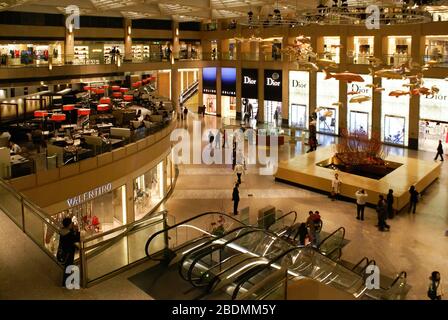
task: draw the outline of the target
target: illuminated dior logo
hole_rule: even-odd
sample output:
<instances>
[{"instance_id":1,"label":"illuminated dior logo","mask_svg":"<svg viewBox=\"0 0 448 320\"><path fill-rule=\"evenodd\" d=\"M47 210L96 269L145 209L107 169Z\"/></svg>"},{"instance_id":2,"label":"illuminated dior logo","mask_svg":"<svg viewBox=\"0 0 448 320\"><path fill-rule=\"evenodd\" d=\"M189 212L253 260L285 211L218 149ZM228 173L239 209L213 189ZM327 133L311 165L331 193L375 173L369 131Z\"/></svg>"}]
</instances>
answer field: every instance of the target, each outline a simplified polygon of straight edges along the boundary
<instances>
[{"instance_id":1,"label":"illuminated dior logo","mask_svg":"<svg viewBox=\"0 0 448 320\"><path fill-rule=\"evenodd\" d=\"M303 89L307 87L307 84L303 82L296 80L292 80L292 87L295 88L301 88Z\"/></svg>"},{"instance_id":2,"label":"illuminated dior logo","mask_svg":"<svg viewBox=\"0 0 448 320\"><path fill-rule=\"evenodd\" d=\"M441 100L445 101L447 100L447 96L445 95L431 94L427 96L424 97L427 99Z\"/></svg>"},{"instance_id":3,"label":"illuminated dior logo","mask_svg":"<svg viewBox=\"0 0 448 320\"><path fill-rule=\"evenodd\" d=\"M278 81L276 81L272 78L267 78L267 86L275 86L279 87L281 83Z\"/></svg>"},{"instance_id":4,"label":"illuminated dior logo","mask_svg":"<svg viewBox=\"0 0 448 320\"><path fill-rule=\"evenodd\" d=\"M357 84L352 83L351 86L351 91L355 92L364 93L362 94L366 94L370 91L367 88L363 87L361 87Z\"/></svg>"},{"instance_id":5,"label":"illuminated dior logo","mask_svg":"<svg viewBox=\"0 0 448 320\"><path fill-rule=\"evenodd\" d=\"M252 79L248 76L244 76L244 84L248 84L255 85L257 81Z\"/></svg>"}]
</instances>

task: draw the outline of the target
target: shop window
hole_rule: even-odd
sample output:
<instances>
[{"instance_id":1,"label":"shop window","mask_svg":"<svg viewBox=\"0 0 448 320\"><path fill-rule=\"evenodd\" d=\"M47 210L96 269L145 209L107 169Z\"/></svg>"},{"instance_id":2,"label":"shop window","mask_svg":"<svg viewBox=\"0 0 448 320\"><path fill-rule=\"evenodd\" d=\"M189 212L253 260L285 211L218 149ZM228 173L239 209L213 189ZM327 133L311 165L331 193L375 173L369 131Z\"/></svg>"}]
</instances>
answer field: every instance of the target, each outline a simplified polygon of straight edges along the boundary
<instances>
[{"instance_id":1,"label":"shop window","mask_svg":"<svg viewBox=\"0 0 448 320\"><path fill-rule=\"evenodd\" d=\"M370 63L368 59L370 57L374 56L374 37L354 37L354 48L353 52L349 53L349 59L351 58L354 64L364 64L368 65Z\"/></svg>"},{"instance_id":2,"label":"shop window","mask_svg":"<svg viewBox=\"0 0 448 320\"><path fill-rule=\"evenodd\" d=\"M62 220L66 217L70 217L74 223L79 229L83 238L87 238L93 235L113 229L126 224L127 222L126 213L126 188L124 185L93 199L72 207L51 217L57 224L62 225Z\"/></svg>"},{"instance_id":3,"label":"shop window","mask_svg":"<svg viewBox=\"0 0 448 320\"><path fill-rule=\"evenodd\" d=\"M163 161L155 167L144 174L138 177L134 181L134 207L135 219L136 221L142 218L152 210L163 198L165 193L163 189L163 182L164 176Z\"/></svg>"},{"instance_id":4,"label":"shop window","mask_svg":"<svg viewBox=\"0 0 448 320\"><path fill-rule=\"evenodd\" d=\"M425 63L431 60L438 62L437 67L448 67L448 36L426 36L425 43L425 52L424 61Z\"/></svg>"},{"instance_id":5,"label":"shop window","mask_svg":"<svg viewBox=\"0 0 448 320\"><path fill-rule=\"evenodd\" d=\"M399 66L405 63L409 60L409 56L411 55L411 44L412 38L409 36L388 36L388 48L387 63L388 65Z\"/></svg>"}]
</instances>

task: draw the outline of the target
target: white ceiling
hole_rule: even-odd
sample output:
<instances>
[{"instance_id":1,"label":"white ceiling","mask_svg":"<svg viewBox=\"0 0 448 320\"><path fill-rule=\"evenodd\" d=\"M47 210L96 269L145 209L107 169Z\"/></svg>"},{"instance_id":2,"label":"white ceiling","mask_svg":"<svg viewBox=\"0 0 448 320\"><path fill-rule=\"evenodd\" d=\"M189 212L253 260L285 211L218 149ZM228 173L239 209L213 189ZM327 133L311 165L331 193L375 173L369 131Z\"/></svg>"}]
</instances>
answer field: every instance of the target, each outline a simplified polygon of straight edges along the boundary
<instances>
[{"instance_id":1,"label":"white ceiling","mask_svg":"<svg viewBox=\"0 0 448 320\"><path fill-rule=\"evenodd\" d=\"M255 14L267 12L272 12L277 6L283 12L297 8L301 9L310 8L315 8L320 0L56 0L0 0L0 10L9 10L30 12L51 13L65 13L65 7L72 5L79 6L81 15L86 15L120 17L125 17L133 19L147 18L160 19L173 19L181 21L198 21L210 19L220 19L246 17L248 12L251 11Z\"/></svg>"}]
</instances>

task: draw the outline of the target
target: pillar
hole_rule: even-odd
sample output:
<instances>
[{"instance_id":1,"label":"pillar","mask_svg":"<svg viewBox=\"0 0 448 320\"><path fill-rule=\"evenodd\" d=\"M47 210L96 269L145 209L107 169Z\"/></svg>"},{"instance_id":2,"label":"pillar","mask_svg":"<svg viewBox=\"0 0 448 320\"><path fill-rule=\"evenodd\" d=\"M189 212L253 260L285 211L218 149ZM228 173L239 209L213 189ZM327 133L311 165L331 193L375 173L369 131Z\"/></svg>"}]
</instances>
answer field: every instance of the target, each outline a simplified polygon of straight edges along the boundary
<instances>
[{"instance_id":1,"label":"pillar","mask_svg":"<svg viewBox=\"0 0 448 320\"><path fill-rule=\"evenodd\" d=\"M409 119L409 129L408 148L418 150L419 130L420 110L420 96L411 96L410 102ZM417 29L417 33L412 36L411 51L412 61L421 61L421 56L422 48L424 48L424 39L421 34L421 29L419 28Z\"/></svg>"},{"instance_id":2,"label":"pillar","mask_svg":"<svg viewBox=\"0 0 448 320\"><path fill-rule=\"evenodd\" d=\"M64 47L65 51L65 63L68 64L72 64L74 59L74 36L75 38L74 32L74 28L70 30L66 28L65 29L65 43Z\"/></svg>"},{"instance_id":3,"label":"pillar","mask_svg":"<svg viewBox=\"0 0 448 320\"><path fill-rule=\"evenodd\" d=\"M124 19L124 60L127 61L132 61L132 20L130 19Z\"/></svg>"},{"instance_id":4,"label":"pillar","mask_svg":"<svg viewBox=\"0 0 448 320\"><path fill-rule=\"evenodd\" d=\"M179 57L179 53L180 49L179 38L180 31L179 30L179 22L174 20L173 19L172 26L172 50L173 58L174 56L177 60Z\"/></svg>"},{"instance_id":5,"label":"pillar","mask_svg":"<svg viewBox=\"0 0 448 320\"><path fill-rule=\"evenodd\" d=\"M171 69L171 101L172 99L174 109L178 112L180 112L179 108L180 88L179 73L177 68L173 66Z\"/></svg>"},{"instance_id":6,"label":"pillar","mask_svg":"<svg viewBox=\"0 0 448 320\"><path fill-rule=\"evenodd\" d=\"M127 218L126 224L129 224L135 221L134 204L134 189L133 180L128 180L125 185L126 191L126 203L123 205L126 205L126 220Z\"/></svg>"},{"instance_id":7,"label":"pillar","mask_svg":"<svg viewBox=\"0 0 448 320\"><path fill-rule=\"evenodd\" d=\"M199 69L198 76L198 104L199 106L203 106L204 105L203 96L203 82L202 69Z\"/></svg>"},{"instance_id":8,"label":"pillar","mask_svg":"<svg viewBox=\"0 0 448 320\"><path fill-rule=\"evenodd\" d=\"M222 106L221 101L221 97L222 83L221 78L222 74L221 69L220 67L217 67L216 78L216 115L219 117L221 117L221 111Z\"/></svg>"},{"instance_id":9,"label":"pillar","mask_svg":"<svg viewBox=\"0 0 448 320\"><path fill-rule=\"evenodd\" d=\"M264 69L260 67L258 69L258 84L257 82L258 88L258 101L259 105L258 110L258 121L262 123L265 121L264 108L264 81L265 83L264 74Z\"/></svg>"},{"instance_id":10,"label":"pillar","mask_svg":"<svg viewBox=\"0 0 448 320\"><path fill-rule=\"evenodd\" d=\"M382 114L381 103L381 92L376 93L374 91L372 94L373 99L372 106L372 120L371 129L372 133L381 134L382 125L381 112ZM380 32L379 34L375 34L374 39L374 57L379 58L377 59L383 60L383 52L385 49L383 45L384 40L383 36ZM374 79L374 84L381 86L381 79L379 78ZM385 94L387 93L382 93Z\"/></svg>"}]
</instances>

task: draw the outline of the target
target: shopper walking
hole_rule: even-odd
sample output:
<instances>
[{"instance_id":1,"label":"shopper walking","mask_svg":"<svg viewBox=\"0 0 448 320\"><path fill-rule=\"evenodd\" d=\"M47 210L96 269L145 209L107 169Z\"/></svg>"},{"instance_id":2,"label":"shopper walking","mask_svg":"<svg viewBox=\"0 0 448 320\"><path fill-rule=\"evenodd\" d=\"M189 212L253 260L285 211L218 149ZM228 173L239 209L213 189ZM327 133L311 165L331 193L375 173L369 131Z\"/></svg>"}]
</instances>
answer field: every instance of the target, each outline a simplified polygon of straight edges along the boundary
<instances>
[{"instance_id":1,"label":"shopper walking","mask_svg":"<svg viewBox=\"0 0 448 320\"><path fill-rule=\"evenodd\" d=\"M410 203L408 211L408 213L410 213L412 209L413 214L417 213L416 212L416 208L418 201L419 197L419 193L416 189L415 186L411 186L409 190L410 196Z\"/></svg>"},{"instance_id":2,"label":"shopper walking","mask_svg":"<svg viewBox=\"0 0 448 320\"><path fill-rule=\"evenodd\" d=\"M386 224L387 210L387 204L385 200L383 195L379 195L379 200L377 204L377 208L376 209L378 217L378 227L379 231L385 231L390 229L390 226Z\"/></svg>"},{"instance_id":3,"label":"shopper walking","mask_svg":"<svg viewBox=\"0 0 448 320\"><path fill-rule=\"evenodd\" d=\"M430 281L427 294L429 299L434 300L441 300L443 295L443 293L441 287L441 277L439 272L437 271L433 271L429 279Z\"/></svg>"},{"instance_id":4,"label":"shopper walking","mask_svg":"<svg viewBox=\"0 0 448 320\"><path fill-rule=\"evenodd\" d=\"M188 110L189 109L185 106L183 110L184 118L184 120L187 120Z\"/></svg>"},{"instance_id":5,"label":"shopper walking","mask_svg":"<svg viewBox=\"0 0 448 320\"><path fill-rule=\"evenodd\" d=\"M221 147L221 132L218 128L218 130L215 136L215 147L216 149L220 149Z\"/></svg>"},{"instance_id":6,"label":"shopper walking","mask_svg":"<svg viewBox=\"0 0 448 320\"><path fill-rule=\"evenodd\" d=\"M236 173L237 177L237 183L240 184L241 184L241 177L244 172L244 165L240 163L239 163L235 165L234 172Z\"/></svg>"},{"instance_id":7,"label":"shopper walking","mask_svg":"<svg viewBox=\"0 0 448 320\"><path fill-rule=\"evenodd\" d=\"M212 132L210 131L209 130L208 137L210 146L212 146L212 145L214 141L214 136Z\"/></svg>"},{"instance_id":8,"label":"shopper walking","mask_svg":"<svg viewBox=\"0 0 448 320\"><path fill-rule=\"evenodd\" d=\"M341 179L340 181L339 176L337 173L334 175L334 179L332 181L332 186L331 195L332 201L336 200L338 197L340 193L341 183L342 185Z\"/></svg>"},{"instance_id":9,"label":"shopper walking","mask_svg":"<svg viewBox=\"0 0 448 320\"><path fill-rule=\"evenodd\" d=\"M356 198L357 210L357 215L356 219L364 221L364 212L367 199L368 195L365 191L364 189L359 189L355 194Z\"/></svg>"},{"instance_id":10,"label":"shopper walking","mask_svg":"<svg viewBox=\"0 0 448 320\"><path fill-rule=\"evenodd\" d=\"M206 108L205 104L202 106L202 115L204 119L205 117Z\"/></svg>"},{"instance_id":11,"label":"shopper walking","mask_svg":"<svg viewBox=\"0 0 448 320\"><path fill-rule=\"evenodd\" d=\"M387 195L386 202L387 200L387 215L389 219L393 219L394 215L394 211L393 206L394 201L393 190L391 189L389 189L389 191Z\"/></svg>"},{"instance_id":12,"label":"shopper walking","mask_svg":"<svg viewBox=\"0 0 448 320\"><path fill-rule=\"evenodd\" d=\"M433 159L436 161L440 155L441 161L444 161L443 154L443 149L442 142L443 141L439 140L439 144L438 144L436 157Z\"/></svg>"},{"instance_id":13,"label":"shopper walking","mask_svg":"<svg viewBox=\"0 0 448 320\"><path fill-rule=\"evenodd\" d=\"M238 190L239 185L240 184L236 183L233 190L232 196L232 200L234 204L234 207L233 214L236 215L238 214L238 205L240 200L239 193L239 188Z\"/></svg>"},{"instance_id":14,"label":"shopper walking","mask_svg":"<svg viewBox=\"0 0 448 320\"><path fill-rule=\"evenodd\" d=\"M60 234L59 246L57 254L57 258L59 262L63 265L63 275L62 286L66 288L66 281L69 275L66 272L69 266L73 265L74 261L74 257L76 249L76 243L80 241L80 234L77 230L73 223L71 218L65 217L62 222L63 227Z\"/></svg>"}]
</instances>

